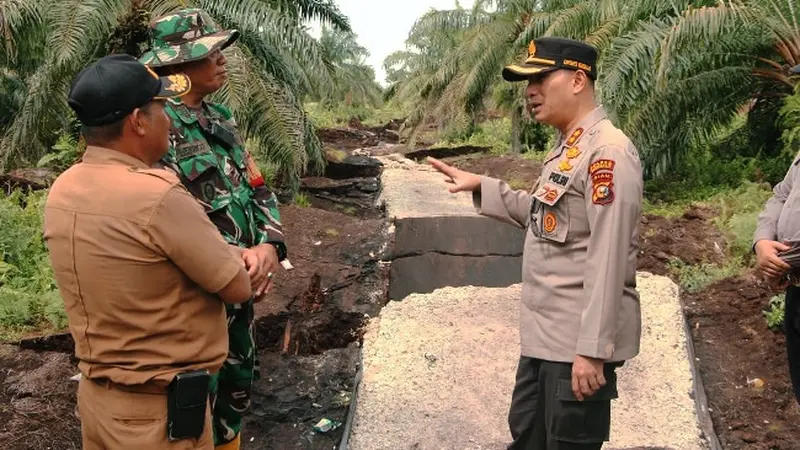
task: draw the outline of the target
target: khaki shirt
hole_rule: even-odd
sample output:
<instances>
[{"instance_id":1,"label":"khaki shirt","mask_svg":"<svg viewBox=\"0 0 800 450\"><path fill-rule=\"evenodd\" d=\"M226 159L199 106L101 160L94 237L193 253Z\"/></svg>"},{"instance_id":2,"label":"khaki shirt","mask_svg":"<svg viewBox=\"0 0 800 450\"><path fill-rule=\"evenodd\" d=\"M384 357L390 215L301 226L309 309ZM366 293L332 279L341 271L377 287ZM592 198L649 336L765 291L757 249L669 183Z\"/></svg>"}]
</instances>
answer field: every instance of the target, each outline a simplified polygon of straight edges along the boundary
<instances>
[{"instance_id":1,"label":"khaki shirt","mask_svg":"<svg viewBox=\"0 0 800 450\"><path fill-rule=\"evenodd\" d=\"M612 361L631 359L639 352L641 329L639 296L636 290L636 264L638 249L638 227L641 217L643 182L642 169L636 148L626 136L611 123L602 107L597 107L566 138L562 137L545 160L542 173L531 193L512 190L504 181L482 177L481 191L474 193L473 200L479 213L527 229L523 255L522 300L520 311L521 355L551 361L572 362L576 354Z\"/></svg>"},{"instance_id":2,"label":"khaki shirt","mask_svg":"<svg viewBox=\"0 0 800 450\"><path fill-rule=\"evenodd\" d=\"M139 160L109 149L88 147L81 163L73 166L57 178L47 197L44 221L44 238L49 249L56 282L64 302L81 372L88 378L107 378L120 384L138 384L154 380L159 384L167 384L178 372L201 369L217 372L227 356L228 342L224 305L221 300L208 292L220 292L240 271L241 263L206 216L198 202L185 190L174 175L160 169L150 169Z\"/></svg>"},{"instance_id":3,"label":"khaki shirt","mask_svg":"<svg viewBox=\"0 0 800 450\"><path fill-rule=\"evenodd\" d=\"M757 227L754 233L753 245L760 240L789 241L795 241L800 239L800 159L795 159L781 182L775 185L772 196L767 202L763 210L757 218Z\"/></svg>"}]
</instances>

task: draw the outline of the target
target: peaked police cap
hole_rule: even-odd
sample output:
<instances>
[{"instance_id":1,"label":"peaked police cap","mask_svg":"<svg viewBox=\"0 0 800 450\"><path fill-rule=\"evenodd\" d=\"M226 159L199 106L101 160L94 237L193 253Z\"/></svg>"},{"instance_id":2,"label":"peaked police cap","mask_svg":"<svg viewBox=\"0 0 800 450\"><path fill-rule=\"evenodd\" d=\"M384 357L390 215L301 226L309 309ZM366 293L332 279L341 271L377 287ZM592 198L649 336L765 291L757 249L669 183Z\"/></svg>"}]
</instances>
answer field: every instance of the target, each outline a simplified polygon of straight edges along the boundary
<instances>
[{"instance_id":1,"label":"peaked police cap","mask_svg":"<svg viewBox=\"0 0 800 450\"><path fill-rule=\"evenodd\" d=\"M531 40L528 49L528 57L520 64L512 64L505 67L501 74L506 81L514 82L527 80L530 76L550 72L558 69L581 70L593 79L597 79L597 50L590 45L580 41L556 37L544 37Z\"/></svg>"}]
</instances>

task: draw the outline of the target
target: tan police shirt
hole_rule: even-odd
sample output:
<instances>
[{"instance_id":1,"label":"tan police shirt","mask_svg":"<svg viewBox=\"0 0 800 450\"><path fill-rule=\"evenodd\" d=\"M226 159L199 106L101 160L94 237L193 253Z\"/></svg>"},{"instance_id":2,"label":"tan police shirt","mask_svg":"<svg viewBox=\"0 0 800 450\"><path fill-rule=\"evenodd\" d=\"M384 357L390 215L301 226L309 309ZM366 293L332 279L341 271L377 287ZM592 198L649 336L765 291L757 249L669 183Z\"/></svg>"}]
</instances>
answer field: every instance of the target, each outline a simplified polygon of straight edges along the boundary
<instances>
[{"instance_id":1,"label":"tan police shirt","mask_svg":"<svg viewBox=\"0 0 800 450\"><path fill-rule=\"evenodd\" d=\"M800 158L796 158L788 170L783 180L773 187L773 194L758 217L753 243L754 245L760 240L787 241L795 241L800 240Z\"/></svg>"},{"instance_id":2,"label":"tan police shirt","mask_svg":"<svg viewBox=\"0 0 800 450\"><path fill-rule=\"evenodd\" d=\"M199 369L218 371L227 355L228 341L224 305L219 297L208 293L219 292L235 277L242 264L223 240L198 203L182 186L176 176L161 169L151 169L137 159L109 149L88 147L81 162L70 168L57 178L47 198L44 222L44 237L49 250L56 281L64 302L81 372L88 378L106 378L121 384L138 384L150 381L165 385L180 371Z\"/></svg>"},{"instance_id":3,"label":"tan police shirt","mask_svg":"<svg viewBox=\"0 0 800 450\"><path fill-rule=\"evenodd\" d=\"M473 198L479 213L527 229L523 255L522 300L520 311L521 355L551 361L572 362L576 354L611 361L628 360L639 353L641 326L639 298L636 288L636 264L638 249L638 226L641 216L643 182L642 169L636 148L624 134L611 123L602 107L597 107L566 137L560 137L557 146L547 155L540 178L531 193L513 190L503 181L482 176L480 192L474 193Z\"/></svg>"}]
</instances>

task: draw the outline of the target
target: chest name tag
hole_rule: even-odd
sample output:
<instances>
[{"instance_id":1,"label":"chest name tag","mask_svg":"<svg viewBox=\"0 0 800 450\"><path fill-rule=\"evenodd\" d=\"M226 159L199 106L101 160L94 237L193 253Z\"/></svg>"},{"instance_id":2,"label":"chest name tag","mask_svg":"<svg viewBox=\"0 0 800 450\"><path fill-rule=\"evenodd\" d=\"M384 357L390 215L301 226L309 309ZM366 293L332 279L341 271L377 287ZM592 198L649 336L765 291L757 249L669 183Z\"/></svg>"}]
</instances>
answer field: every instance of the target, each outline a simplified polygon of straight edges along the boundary
<instances>
[{"instance_id":1,"label":"chest name tag","mask_svg":"<svg viewBox=\"0 0 800 450\"><path fill-rule=\"evenodd\" d=\"M180 144L176 147L175 152L176 159L180 161L181 160L206 153L209 151L209 147L205 143L201 141L197 141L188 143Z\"/></svg>"},{"instance_id":2,"label":"chest name tag","mask_svg":"<svg viewBox=\"0 0 800 450\"><path fill-rule=\"evenodd\" d=\"M567 185L570 179L570 177L561 173L556 172L552 172L549 177L549 181L550 181L563 187Z\"/></svg>"}]
</instances>

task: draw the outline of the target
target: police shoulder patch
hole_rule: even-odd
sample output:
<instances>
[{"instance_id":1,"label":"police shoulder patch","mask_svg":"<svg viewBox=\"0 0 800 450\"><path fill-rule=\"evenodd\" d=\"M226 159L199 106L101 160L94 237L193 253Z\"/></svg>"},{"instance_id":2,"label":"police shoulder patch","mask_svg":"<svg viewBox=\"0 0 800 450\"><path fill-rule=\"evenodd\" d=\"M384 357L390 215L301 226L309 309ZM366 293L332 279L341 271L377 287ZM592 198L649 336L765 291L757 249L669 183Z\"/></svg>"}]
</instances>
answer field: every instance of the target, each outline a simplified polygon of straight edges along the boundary
<instances>
[{"instance_id":1,"label":"police shoulder patch","mask_svg":"<svg viewBox=\"0 0 800 450\"><path fill-rule=\"evenodd\" d=\"M599 205L606 205L614 202L614 182L613 184L615 160L601 159L590 164L588 171L592 179L592 203Z\"/></svg>"}]
</instances>

